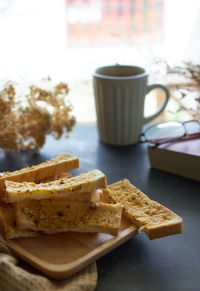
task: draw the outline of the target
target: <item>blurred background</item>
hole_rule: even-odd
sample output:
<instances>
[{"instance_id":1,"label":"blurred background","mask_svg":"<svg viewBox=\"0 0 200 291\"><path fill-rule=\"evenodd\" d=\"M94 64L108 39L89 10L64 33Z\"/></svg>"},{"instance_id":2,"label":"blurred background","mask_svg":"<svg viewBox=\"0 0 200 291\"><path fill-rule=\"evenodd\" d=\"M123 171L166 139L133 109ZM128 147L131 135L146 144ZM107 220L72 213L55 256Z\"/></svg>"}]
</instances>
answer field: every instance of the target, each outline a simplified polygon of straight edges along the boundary
<instances>
[{"instance_id":1,"label":"blurred background","mask_svg":"<svg viewBox=\"0 0 200 291\"><path fill-rule=\"evenodd\" d=\"M111 64L134 64L146 67L150 74L150 81L163 82L162 76L163 64L162 59L170 63L189 60L195 63L200 63L200 0L194 0L70 0L0 0L0 82L14 81L35 80L49 76L58 81L62 80L69 84L70 90L69 97L74 109L74 113L79 123L94 123L96 119L94 107L92 84L92 73L96 67ZM171 101L168 106L167 112L163 118L168 119L173 118L188 119L192 116L186 110L181 116L177 108L181 104ZM146 99L145 115L151 114L160 103L157 92Z\"/></svg>"}]
</instances>

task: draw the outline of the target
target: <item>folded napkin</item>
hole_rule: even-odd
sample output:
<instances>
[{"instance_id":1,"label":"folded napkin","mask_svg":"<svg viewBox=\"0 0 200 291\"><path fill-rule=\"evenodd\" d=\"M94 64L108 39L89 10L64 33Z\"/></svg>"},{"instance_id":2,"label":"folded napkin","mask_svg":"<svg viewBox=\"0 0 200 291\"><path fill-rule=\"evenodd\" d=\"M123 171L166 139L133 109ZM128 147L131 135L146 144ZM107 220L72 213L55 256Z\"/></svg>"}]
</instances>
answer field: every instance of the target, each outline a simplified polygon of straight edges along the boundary
<instances>
[{"instance_id":1,"label":"folded napkin","mask_svg":"<svg viewBox=\"0 0 200 291\"><path fill-rule=\"evenodd\" d=\"M82 291L86 290L88 291L92 290L96 287L97 277L96 263L94 263L77 274L67 279L58 281L59 280L52 280L38 272L38 275L36 272L32 273L16 265L18 263L17 259L9 249L3 240L0 240L0 290L3 291L41 291L55 291L77 291L81 290Z\"/></svg>"}]
</instances>

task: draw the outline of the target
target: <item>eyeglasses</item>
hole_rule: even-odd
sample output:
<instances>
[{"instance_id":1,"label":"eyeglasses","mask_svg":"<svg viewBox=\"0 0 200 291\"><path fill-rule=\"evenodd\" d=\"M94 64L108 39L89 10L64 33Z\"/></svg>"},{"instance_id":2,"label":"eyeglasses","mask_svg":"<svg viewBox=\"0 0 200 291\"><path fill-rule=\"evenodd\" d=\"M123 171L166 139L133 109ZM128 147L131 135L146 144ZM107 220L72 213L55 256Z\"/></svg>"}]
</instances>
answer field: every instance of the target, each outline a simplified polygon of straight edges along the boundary
<instances>
[{"instance_id":1,"label":"eyeglasses","mask_svg":"<svg viewBox=\"0 0 200 291\"><path fill-rule=\"evenodd\" d=\"M184 140L197 138L200 137L200 120L189 120L191 121L181 122L175 121L163 122L153 125L147 128L140 136L140 142L148 142L156 144L160 144L164 143L173 142L180 140Z\"/></svg>"}]
</instances>

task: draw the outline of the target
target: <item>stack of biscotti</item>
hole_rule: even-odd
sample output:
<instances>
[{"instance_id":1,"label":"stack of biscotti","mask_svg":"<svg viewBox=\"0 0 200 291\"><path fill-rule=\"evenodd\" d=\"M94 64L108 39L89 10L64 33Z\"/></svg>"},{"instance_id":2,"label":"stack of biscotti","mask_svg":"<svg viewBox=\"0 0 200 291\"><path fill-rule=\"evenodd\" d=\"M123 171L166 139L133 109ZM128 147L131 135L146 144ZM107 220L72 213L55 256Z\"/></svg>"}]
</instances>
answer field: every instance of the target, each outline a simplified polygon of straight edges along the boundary
<instances>
[{"instance_id":1,"label":"stack of biscotti","mask_svg":"<svg viewBox=\"0 0 200 291\"><path fill-rule=\"evenodd\" d=\"M106 177L101 171L96 169L73 177L70 173L66 173L66 171L71 171L79 166L79 161L77 157L68 153L66 153L51 160L41 164L10 173L4 173L0 174L0 231L5 239L9 239L19 237L24 237L35 236L42 232L50 234L69 231L86 232L99 232L117 235L121 222L122 213L134 223L138 228L139 232L144 230L150 239L163 237L168 235L177 234L182 232L182 219L177 215L162 205L152 200L133 185L126 179L117 182L111 185L107 186Z\"/></svg>"},{"instance_id":2,"label":"stack of biscotti","mask_svg":"<svg viewBox=\"0 0 200 291\"><path fill-rule=\"evenodd\" d=\"M35 236L38 234L31 230L21 228L17 225L16 221L15 208L15 204L4 201L4 195L5 181L15 181L19 182L26 181L31 181L37 183L56 179L56 178L64 176L67 177L71 177L71 174L66 172L79 167L79 161L78 157L70 153L65 153L57 157L34 166L26 168L12 172L6 172L0 173L0 233L7 239L21 237L26 237Z\"/></svg>"},{"instance_id":3,"label":"stack of biscotti","mask_svg":"<svg viewBox=\"0 0 200 291\"><path fill-rule=\"evenodd\" d=\"M96 169L89 172L73 177L63 177L55 180L42 183L28 182L21 182L11 181L11 173L9 176L10 180L5 179L1 197L0 215L1 221L1 232L6 239L25 236L32 236L36 235L40 232L49 233L53 233L69 231L90 232L99 232L108 233L115 236L118 232L121 221L122 207L119 205L104 203L100 202L101 189L106 187L106 176L100 171ZM74 168L78 166L78 159L74 157L77 161L74 165ZM41 173L37 173L37 182L40 182L38 176ZM56 178L59 174L66 176L56 171ZM52 179L54 176L47 175ZM44 174L42 180L46 179ZM70 162L70 169L73 168ZM38 164L39 172L41 168ZM24 170L20 171L24 174Z\"/></svg>"}]
</instances>

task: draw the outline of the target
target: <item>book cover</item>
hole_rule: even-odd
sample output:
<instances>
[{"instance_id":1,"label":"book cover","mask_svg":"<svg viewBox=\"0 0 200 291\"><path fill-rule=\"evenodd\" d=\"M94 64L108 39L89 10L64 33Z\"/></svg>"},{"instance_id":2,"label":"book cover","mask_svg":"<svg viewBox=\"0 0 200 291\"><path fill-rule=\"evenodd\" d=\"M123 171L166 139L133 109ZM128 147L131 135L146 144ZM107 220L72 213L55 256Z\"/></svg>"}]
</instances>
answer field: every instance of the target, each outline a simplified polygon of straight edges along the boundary
<instances>
[{"instance_id":1,"label":"book cover","mask_svg":"<svg viewBox=\"0 0 200 291\"><path fill-rule=\"evenodd\" d=\"M149 160L151 167L157 169L165 171L170 173L179 175L188 178L200 181L200 138L197 139L180 141L171 143L163 144L155 146L148 146L148 150Z\"/></svg>"}]
</instances>

